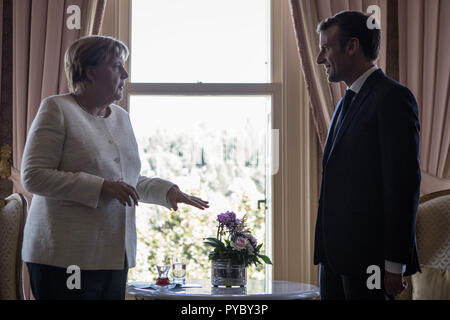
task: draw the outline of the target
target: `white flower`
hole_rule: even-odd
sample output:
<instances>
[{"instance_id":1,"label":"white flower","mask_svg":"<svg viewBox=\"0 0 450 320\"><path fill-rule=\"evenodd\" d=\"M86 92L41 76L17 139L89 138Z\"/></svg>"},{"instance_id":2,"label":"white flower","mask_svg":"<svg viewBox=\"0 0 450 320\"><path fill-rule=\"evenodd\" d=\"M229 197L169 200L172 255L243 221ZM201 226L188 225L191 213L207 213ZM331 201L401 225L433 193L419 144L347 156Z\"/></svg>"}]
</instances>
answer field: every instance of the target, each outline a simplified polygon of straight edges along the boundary
<instances>
[{"instance_id":1,"label":"white flower","mask_svg":"<svg viewBox=\"0 0 450 320\"><path fill-rule=\"evenodd\" d=\"M233 246L236 250L240 251L246 248L249 243L247 239L243 237L237 237L233 243Z\"/></svg>"}]
</instances>

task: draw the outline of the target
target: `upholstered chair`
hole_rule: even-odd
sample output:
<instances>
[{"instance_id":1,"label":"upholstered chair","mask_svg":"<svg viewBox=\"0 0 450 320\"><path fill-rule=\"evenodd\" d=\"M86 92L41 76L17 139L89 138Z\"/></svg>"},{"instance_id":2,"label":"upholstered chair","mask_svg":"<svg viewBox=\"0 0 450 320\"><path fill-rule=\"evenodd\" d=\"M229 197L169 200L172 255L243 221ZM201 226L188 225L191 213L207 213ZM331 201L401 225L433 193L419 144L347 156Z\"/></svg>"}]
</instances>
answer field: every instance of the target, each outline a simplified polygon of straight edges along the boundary
<instances>
[{"instance_id":1,"label":"upholstered chair","mask_svg":"<svg viewBox=\"0 0 450 320\"><path fill-rule=\"evenodd\" d=\"M19 194L12 194L0 203L0 300L20 300L24 299L23 280L23 268L24 264L21 258L21 252L23 236L23 232L26 218L27 208L27 203L23 196Z\"/></svg>"},{"instance_id":2,"label":"upholstered chair","mask_svg":"<svg viewBox=\"0 0 450 320\"><path fill-rule=\"evenodd\" d=\"M450 190L445 190L422 196L420 200L416 226L417 230L417 241L419 261L422 271L407 278L408 284L408 288L397 298L401 299L424 300L450 300Z\"/></svg>"}]
</instances>

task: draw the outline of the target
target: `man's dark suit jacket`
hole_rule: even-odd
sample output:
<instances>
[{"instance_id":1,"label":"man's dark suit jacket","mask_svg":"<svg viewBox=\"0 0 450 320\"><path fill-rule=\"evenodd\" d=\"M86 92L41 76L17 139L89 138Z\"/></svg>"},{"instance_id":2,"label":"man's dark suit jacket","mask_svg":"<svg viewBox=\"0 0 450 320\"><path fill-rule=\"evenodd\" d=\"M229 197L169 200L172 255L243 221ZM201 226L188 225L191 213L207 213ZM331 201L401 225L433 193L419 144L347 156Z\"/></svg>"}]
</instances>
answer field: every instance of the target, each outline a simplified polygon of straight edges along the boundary
<instances>
[{"instance_id":1,"label":"man's dark suit jacket","mask_svg":"<svg viewBox=\"0 0 450 320\"><path fill-rule=\"evenodd\" d=\"M326 261L336 273L346 275L365 275L368 265L377 265L384 269L384 260L406 264L406 276L420 271L417 255L415 231L421 175L419 164L419 133L420 129L417 103L410 90L387 76L378 68L366 80L353 102L335 139L331 137L341 108L342 98L334 113L324 151L321 190L315 236L314 265Z\"/></svg>"}]
</instances>

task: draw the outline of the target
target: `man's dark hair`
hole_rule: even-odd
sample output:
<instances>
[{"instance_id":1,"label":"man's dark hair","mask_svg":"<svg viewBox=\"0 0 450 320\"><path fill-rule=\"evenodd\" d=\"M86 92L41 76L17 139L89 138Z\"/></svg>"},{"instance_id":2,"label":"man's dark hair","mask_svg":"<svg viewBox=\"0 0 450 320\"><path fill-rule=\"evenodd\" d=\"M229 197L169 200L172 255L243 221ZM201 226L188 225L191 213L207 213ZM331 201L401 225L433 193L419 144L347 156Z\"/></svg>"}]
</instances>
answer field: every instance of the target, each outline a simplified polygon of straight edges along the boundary
<instances>
[{"instance_id":1,"label":"man's dark hair","mask_svg":"<svg viewBox=\"0 0 450 320\"><path fill-rule=\"evenodd\" d=\"M377 28L369 29L367 25L367 20L370 16L358 11L342 11L333 16L326 19L319 23L317 30L318 33L331 27L331 26L338 25L339 31L341 50L343 50L350 39L354 37L358 39L361 47L366 58L367 58L371 61L375 60L378 56L380 45L380 29Z\"/></svg>"}]
</instances>

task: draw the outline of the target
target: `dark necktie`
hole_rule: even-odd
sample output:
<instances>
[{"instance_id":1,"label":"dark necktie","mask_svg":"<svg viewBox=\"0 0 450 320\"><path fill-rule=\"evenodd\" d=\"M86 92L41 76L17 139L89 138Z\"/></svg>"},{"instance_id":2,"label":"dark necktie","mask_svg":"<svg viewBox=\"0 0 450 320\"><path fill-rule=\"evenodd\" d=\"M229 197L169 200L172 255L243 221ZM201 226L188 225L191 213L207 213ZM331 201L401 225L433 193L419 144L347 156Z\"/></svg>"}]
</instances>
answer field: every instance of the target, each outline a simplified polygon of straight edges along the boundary
<instances>
[{"instance_id":1,"label":"dark necktie","mask_svg":"<svg viewBox=\"0 0 450 320\"><path fill-rule=\"evenodd\" d=\"M333 140L335 139L336 135L340 129L342 125L343 121L344 118L347 113L352 102L353 97L355 96L355 92L349 89L347 89L343 99L341 111L338 118L333 134Z\"/></svg>"}]
</instances>

